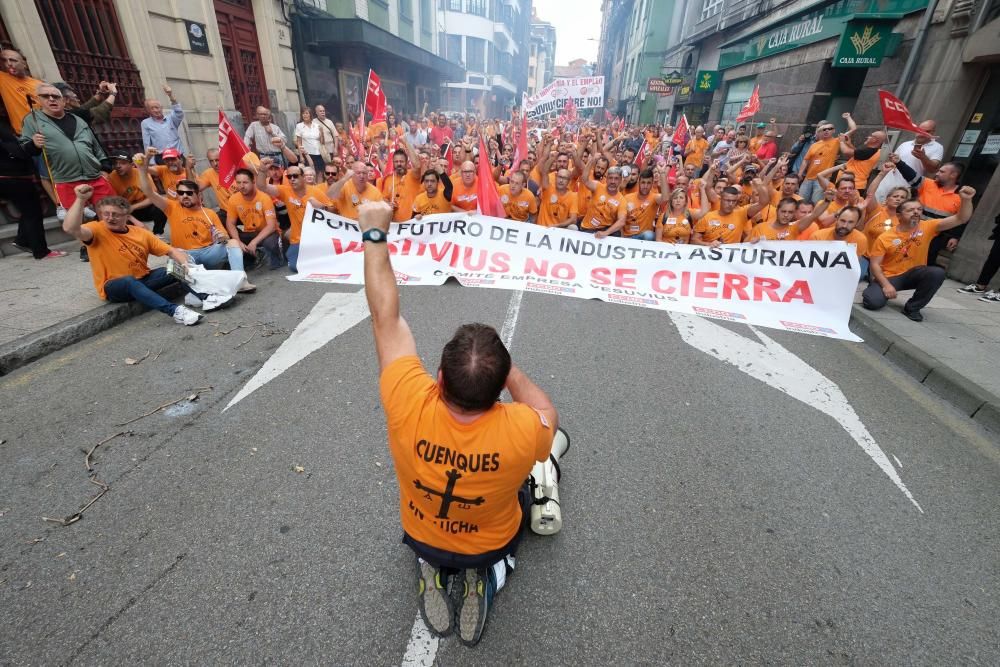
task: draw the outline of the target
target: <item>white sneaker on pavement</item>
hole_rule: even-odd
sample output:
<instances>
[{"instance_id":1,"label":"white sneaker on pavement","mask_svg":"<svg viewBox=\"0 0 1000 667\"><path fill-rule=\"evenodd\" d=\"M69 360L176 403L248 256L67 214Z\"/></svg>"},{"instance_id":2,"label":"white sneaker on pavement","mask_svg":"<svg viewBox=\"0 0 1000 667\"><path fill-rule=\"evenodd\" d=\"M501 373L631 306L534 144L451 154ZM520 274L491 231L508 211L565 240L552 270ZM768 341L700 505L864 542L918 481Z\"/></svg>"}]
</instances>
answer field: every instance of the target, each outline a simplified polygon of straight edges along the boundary
<instances>
[{"instance_id":1,"label":"white sneaker on pavement","mask_svg":"<svg viewBox=\"0 0 1000 667\"><path fill-rule=\"evenodd\" d=\"M958 293L973 294L984 294L987 290L984 288L980 288L977 284L973 283L956 290Z\"/></svg>"},{"instance_id":2,"label":"white sneaker on pavement","mask_svg":"<svg viewBox=\"0 0 1000 667\"><path fill-rule=\"evenodd\" d=\"M56 216L59 221L64 221L67 213L67 209L60 205L56 209Z\"/></svg>"},{"instance_id":3,"label":"white sneaker on pavement","mask_svg":"<svg viewBox=\"0 0 1000 667\"><path fill-rule=\"evenodd\" d=\"M190 293L186 293L184 300L184 305L195 308L202 308L204 302L194 294Z\"/></svg>"},{"instance_id":4,"label":"white sneaker on pavement","mask_svg":"<svg viewBox=\"0 0 1000 667\"><path fill-rule=\"evenodd\" d=\"M203 308L204 312L209 312L224 307L232 302L234 298L232 295L218 295L210 294L203 300Z\"/></svg>"},{"instance_id":5,"label":"white sneaker on pavement","mask_svg":"<svg viewBox=\"0 0 1000 667\"><path fill-rule=\"evenodd\" d=\"M986 302L1000 303L1000 291L996 290L989 290L982 296L978 300Z\"/></svg>"},{"instance_id":6,"label":"white sneaker on pavement","mask_svg":"<svg viewBox=\"0 0 1000 667\"><path fill-rule=\"evenodd\" d=\"M240 293L253 293L256 289L256 285L251 284L245 277L239 286L237 291Z\"/></svg>"},{"instance_id":7,"label":"white sneaker on pavement","mask_svg":"<svg viewBox=\"0 0 1000 667\"><path fill-rule=\"evenodd\" d=\"M202 315L184 306L177 306L172 318L178 323L188 326L196 325L201 319Z\"/></svg>"}]
</instances>

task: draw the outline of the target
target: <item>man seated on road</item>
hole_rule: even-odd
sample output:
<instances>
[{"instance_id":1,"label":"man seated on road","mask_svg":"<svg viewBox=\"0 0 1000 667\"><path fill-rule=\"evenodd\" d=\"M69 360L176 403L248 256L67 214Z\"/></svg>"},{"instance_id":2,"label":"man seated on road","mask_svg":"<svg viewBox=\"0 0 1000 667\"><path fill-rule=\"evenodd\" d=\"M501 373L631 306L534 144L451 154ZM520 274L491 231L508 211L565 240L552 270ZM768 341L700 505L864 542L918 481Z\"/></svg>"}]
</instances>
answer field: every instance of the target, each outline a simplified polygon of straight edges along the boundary
<instances>
[{"instance_id":1,"label":"man seated on road","mask_svg":"<svg viewBox=\"0 0 1000 667\"><path fill-rule=\"evenodd\" d=\"M230 238L238 240L243 253L255 258L258 249L262 249L269 261L269 268L273 270L282 267L280 240L277 225L277 218L272 198L256 189L254 173L247 169L238 169L234 177L238 192L230 197L227 209L226 229Z\"/></svg>"},{"instance_id":2,"label":"man seated on road","mask_svg":"<svg viewBox=\"0 0 1000 667\"><path fill-rule=\"evenodd\" d=\"M446 173L444 160L438 158L434 164L434 168L426 170L422 177L422 183L424 190L415 197L413 205L413 218L419 219L426 215L451 212L452 183Z\"/></svg>"},{"instance_id":3,"label":"man seated on road","mask_svg":"<svg viewBox=\"0 0 1000 667\"><path fill-rule=\"evenodd\" d=\"M515 365L495 329L483 324L463 324L444 348L436 378L429 376L417 354L415 339L399 311L399 295L385 239L392 213L388 204L364 204L358 220L363 231L365 284L380 371L380 394L387 421L389 446L399 483L401 520L405 543L416 553L420 612L429 629L442 637L456 630L460 641L471 646L479 642L493 599L515 567L514 554L527 521L525 482L535 462L548 460L559 417L549 398ZM504 388L509 391L514 403L498 402Z\"/></svg>"},{"instance_id":4,"label":"man seated on road","mask_svg":"<svg viewBox=\"0 0 1000 667\"><path fill-rule=\"evenodd\" d=\"M219 162L219 149L213 148L206 151L206 157L209 163L209 167L202 171L198 178L199 187L201 191L211 188L214 193L218 206L218 212L220 216L225 215L225 211L228 204L229 197L238 191L234 181L228 188L222 186L218 172Z\"/></svg>"},{"instance_id":5,"label":"man seated on road","mask_svg":"<svg viewBox=\"0 0 1000 667\"><path fill-rule=\"evenodd\" d=\"M152 146L145 155L137 154L133 159L138 168L138 182L143 193L166 217L170 225L171 235L171 245L185 251L192 262L210 269L220 269L228 262L230 270L244 271L243 251L238 240L231 238L215 212L202 206L198 185L193 180L182 180L177 183L176 200L165 197L156 192L148 176L149 160L156 153ZM244 280L239 292L251 292L255 290L255 286ZM213 310L218 300L205 302L205 310ZM186 304L196 307L203 306L187 298Z\"/></svg>"},{"instance_id":6,"label":"man seated on road","mask_svg":"<svg viewBox=\"0 0 1000 667\"><path fill-rule=\"evenodd\" d=\"M732 186L726 186L719 197L719 211L711 211L699 220L694 226L691 240L692 244L716 247L722 244L738 243L745 239L751 232L749 220L759 212L770 200L770 192L759 178L754 178L751 182L757 193L757 202L743 206L737 206L740 196L740 190Z\"/></svg>"},{"instance_id":7,"label":"man seated on road","mask_svg":"<svg viewBox=\"0 0 1000 667\"><path fill-rule=\"evenodd\" d=\"M855 246L860 268L860 278L863 280L867 279L869 272L868 243L866 235L857 228L861 225L862 211L859 207L851 205L841 209L836 213L833 226L814 232L810 240L815 241L843 241Z\"/></svg>"},{"instance_id":8,"label":"man seated on road","mask_svg":"<svg viewBox=\"0 0 1000 667\"><path fill-rule=\"evenodd\" d=\"M328 188L327 195L331 201L335 203L340 215L353 220L357 220L357 208L362 201L383 201L382 193L370 182L369 167L362 161L356 160L348 171Z\"/></svg>"},{"instance_id":9,"label":"man seated on road","mask_svg":"<svg viewBox=\"0 0 1000 667\"><path fill-rule=\"evenodd\" d=\"M142 191L139 181L139 175L133 163L132 157L124 153L119 153L112 156L114 167L108 177L108 181L115 192L129 203L132 218L141 222L154 222L154 233L162 233L167 221L162 211L153 204Z\"/></svg>"},{"instance_id":10,"label":"man seated on road","mask_svg":"<svg viewBox=\"0 0 1000 667\"><path fill-rule=\"evenodd\" d=\"M966 223L973 213L972 200L975 194L974 188L966 186L960 189L961 207L957 214L939 219L923 219L923 206L918 199L906 201L898 209L898 223L896 227L880 234L870 252L870 271L873 279L863 293L863 306L868 309L877 310L885 306L889 299L895 298L898 290L916 289L915 294L904 304L903 313L910 319L918 322L923 320L921 309L927 305L943 283L945 272L941 267L927 265L928 250L934 237L943 232Z\"/></svg>"},{"instance_id":11,"label":"man seated on road","mask_svg":"<svg viewBox=\"0 0 1000 667\"><path fill-rule=\"evenodd\" d=\"M176 185L178 181L185 179L193 180L195 176L193 173L188 173L188 162L180 152L173 148L169 148L162 152L159 157L162 164L149 167L149 172L154 179L160 183L163 194L172 199L176 198ZM151 159L150 154L155 158L155 154L147 148L147 158ZM154 233L162 233L157 232L154 228Z\"/></svg>"},{"instance_id":12,"label":"man seated on road","mask_svg":"<svg viewBox=\"0 0 1000 667\"><path fill-rule=\"evenodd\" d=\"M613 235L620 231L623 237L639 240L651 241L655 240L654 221L660 206L668 200L669 194L665 165L654 169L646 168L639 175L637 191L625 196L624 200L626 211L625 218L615 222L607 231L607 235ZM652 191L655 177L660 181L660 192L654 195ZM597 238L603 237L598 233Z\"/></svg>"},{"instance_id":13,"label":"man seated on road","mask_svg":"<svg viewBox=\"0 0 1000 667\"><path fill-rule=\"evenodd\" d=\"M538 212L538 203L536 198L525 186L525 176L523 172L515 171L510 174L508 183L499 187L498 193L504 212L504 217L521 222L533 222Z\"/></svg>"},{"instance_id":14,"label":"man seated on road","mask_svg":"<svg viewBox=\"0 0 1000 667\"><path fill-rule=\"evenodd\" d=\"M306 207L311 203L316 208L325 208L332 203L326 194L326 185L307 185L304 176L304 168L296 164L290 165L284 173L289 182L287 185L272 185L266 182L263 169L270 162L270 158L261 158L262 169L257 176L257 187L271 197L284 203L287 210L290 223L289 232L289 242L286 253L289 268L293 272L297 272L297 262Z\"/></svg>"},{"instance_id":15,"label":"man seated on road","mask_svg":"<svg viewBox=\"0 0 1000 667\"><path fill-rule=\"evenodd\" d=\"M97 204L98 221L83 224L83 211L86 204L93 196L93 188L88 184L74 186L75 199L67 213L63 226L64 231L88 247L91 267L95 288L102 299L114 302L138 301L148 308L159 310L183 325L196 325L203 316L183 306L172 304L156 291L177 281L162 267L152 270L148 266L148 255L167 256L184 265L188 260L186 253L165 243L143 227L128 224L129 214L128 204L122 197L116 196L102 198ZM209 296L204 294L194 294L200 299Z\"/></svg>"}]
</instances>

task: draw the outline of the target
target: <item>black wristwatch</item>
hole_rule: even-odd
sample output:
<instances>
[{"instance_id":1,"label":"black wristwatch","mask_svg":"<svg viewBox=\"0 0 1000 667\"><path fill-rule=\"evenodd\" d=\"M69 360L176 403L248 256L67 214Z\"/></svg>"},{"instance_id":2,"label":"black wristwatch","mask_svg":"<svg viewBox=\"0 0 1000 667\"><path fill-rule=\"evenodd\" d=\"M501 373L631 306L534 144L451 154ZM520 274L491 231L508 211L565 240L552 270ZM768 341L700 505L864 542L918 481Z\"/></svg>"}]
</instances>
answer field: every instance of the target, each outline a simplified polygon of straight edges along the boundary
<instances>
[{"instance_id":1,"label":"black wristwatch","mask_svg":"<svg viewBox=\"0 0 1000 667\"><path fill-rule=\"evenodd\" d=\"M386 233L379 229L373 228L364 232L362 237L363 241L370 241L376 243L386 242L387 238Z\"/></svg>"}]
</instances>

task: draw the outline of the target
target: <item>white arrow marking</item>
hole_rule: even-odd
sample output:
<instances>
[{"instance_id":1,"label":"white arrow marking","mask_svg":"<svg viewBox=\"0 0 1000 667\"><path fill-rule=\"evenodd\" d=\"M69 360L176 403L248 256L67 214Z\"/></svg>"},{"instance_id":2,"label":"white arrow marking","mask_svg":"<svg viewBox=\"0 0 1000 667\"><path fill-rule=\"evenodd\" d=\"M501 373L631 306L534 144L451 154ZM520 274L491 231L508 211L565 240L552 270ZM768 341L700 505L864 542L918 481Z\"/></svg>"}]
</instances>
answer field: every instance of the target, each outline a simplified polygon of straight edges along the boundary
<instances>
[{"instance_id":1,"label":"white arrow marking","mask_svg":"<svg viewBox=\"0 0 1000 667\"><path fill-rule=\"evenodd\" d=\"M310 312L254 376L227 405L224 412L257 389L276 378L289 368L339 335L347 331L367 318L369 314L366 297L363 290L352 293L331 292L324 294Z\"/></svg>"},{"instance_id":2,"label":"white arrow marking","mask_svg":"<svg viewBox=\"0 0 1000 667\"><path fill-rule=\"evenodd\" d=\"M734 366L743 372L834 418L876 464L918 509L923 514L922 509L900 478L896 470L864 425L838 386L817 371L801 359L756 329L749 327L762 343L747 339L705 318L679 313L669 313L684 341L693 347Z\"/></svg>"}]
</instances>

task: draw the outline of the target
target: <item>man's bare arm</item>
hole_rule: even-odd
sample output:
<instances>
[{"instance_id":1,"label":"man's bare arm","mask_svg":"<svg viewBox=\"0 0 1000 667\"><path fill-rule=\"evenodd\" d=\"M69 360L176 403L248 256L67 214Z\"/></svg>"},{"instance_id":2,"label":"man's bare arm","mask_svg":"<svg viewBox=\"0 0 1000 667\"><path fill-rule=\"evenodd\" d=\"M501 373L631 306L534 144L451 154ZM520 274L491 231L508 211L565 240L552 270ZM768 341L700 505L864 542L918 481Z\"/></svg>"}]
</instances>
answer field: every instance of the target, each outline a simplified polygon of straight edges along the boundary
<instances>
[{"instance_id":1,"label":"man's bare arm","mask_svg":"<svg viewBox=\"0 0 1000 667\"><path fill-rule=\"evenodd\" d=\"M364 245L364 268L365 290L371 316L376 348L380 369L384 369L395 360L403 356L416 355L415 341L407 323L400 314L398 290L387 244L368 241ZM358 222L362 230L379 229L388 234L392 214L392 208L384 202L366 202L358 207Z\"/></svg>"},{"instance_id":2,"label":"man's bare arm","mask_svg":"<svg viewBox=\"0 0 1000 667\"><path fill-rule=\"evenodd\" d=\"M553 434L558 427L558 414L547 394L533 382L516 365L512 365L506 383L507 388L513 401L527 405L542 414L550 424Z\"/></svg>"}]
</instances>

